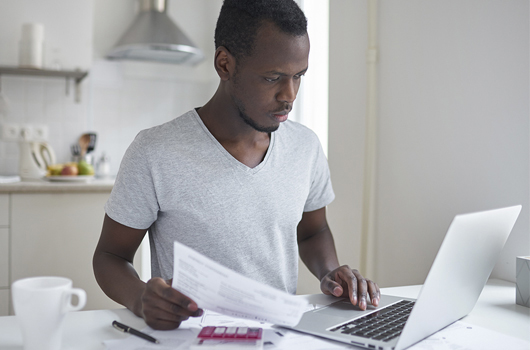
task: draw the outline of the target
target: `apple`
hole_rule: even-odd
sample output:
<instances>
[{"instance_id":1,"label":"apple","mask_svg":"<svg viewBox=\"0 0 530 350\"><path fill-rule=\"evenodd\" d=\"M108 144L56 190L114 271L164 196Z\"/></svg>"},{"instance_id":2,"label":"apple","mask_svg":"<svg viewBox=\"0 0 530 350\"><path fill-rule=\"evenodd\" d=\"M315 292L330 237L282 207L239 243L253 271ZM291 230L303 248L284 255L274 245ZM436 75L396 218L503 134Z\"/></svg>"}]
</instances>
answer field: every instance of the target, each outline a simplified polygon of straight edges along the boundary
<instances>
[{"instance_id":1,"label":"apple","mask_svg":"<svg viewBox=\"0 0 530 350\"><path fill-rule=\"evenodd\" d=\"M94 169L92 165L88 163L84 160L81 160L77 165L79 175L94 175Z\"/></svg>"},{"instance_id":2,"label":"apple","mask_svg":"<svg viewBox=\"0 0 530 350\"><path fill-rule=\"evenodd\" d=\"M76 165L65 165L61 171L61 175L66 176L77 176L78 174L78 169Z\"/></svg>"}]
</instances>

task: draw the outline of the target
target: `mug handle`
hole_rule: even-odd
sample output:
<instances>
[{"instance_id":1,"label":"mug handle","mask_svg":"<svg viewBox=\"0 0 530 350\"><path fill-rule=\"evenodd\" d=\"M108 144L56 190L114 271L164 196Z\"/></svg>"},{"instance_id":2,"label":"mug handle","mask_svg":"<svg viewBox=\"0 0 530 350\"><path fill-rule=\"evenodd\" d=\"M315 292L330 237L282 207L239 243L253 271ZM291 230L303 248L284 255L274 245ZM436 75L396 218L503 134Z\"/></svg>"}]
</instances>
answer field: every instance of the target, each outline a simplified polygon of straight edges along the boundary
<instances>
[{"instance_id":1,"label":"mug handle","mask_svg":"<svg viewBox=\"0 0 530 350\"><path fill-rule=\"evenodd\" d=\"M85 306L87 297L86 292L82 289L77 288L73 288L69 290L64 292L63 296L64 300L64 312L76 311L80 310ZM75 294L78 298L78 300L77 305L73 305L71 302L71 296Z\"/></svg>"}]
</instances>

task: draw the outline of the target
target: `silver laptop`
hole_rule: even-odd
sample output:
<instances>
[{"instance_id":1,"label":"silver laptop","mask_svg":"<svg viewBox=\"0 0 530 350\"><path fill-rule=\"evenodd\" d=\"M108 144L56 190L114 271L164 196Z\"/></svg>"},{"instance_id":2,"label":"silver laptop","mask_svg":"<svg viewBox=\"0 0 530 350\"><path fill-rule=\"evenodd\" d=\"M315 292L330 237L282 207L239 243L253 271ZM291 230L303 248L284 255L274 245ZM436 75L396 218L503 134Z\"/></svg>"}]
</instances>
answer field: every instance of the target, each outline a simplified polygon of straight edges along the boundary
<instances>
[{"instance_id":1,"label":"silver laptop","mask_svg":"<svg viewBox=\"0 0 530 350\"><path fill-rule=\"evenodd\" d=\"M365 311L361 311L350 303L348 299L343 299L323 308L306 312L297 326L291 329L366 348L383 350L390 349L400 350L412 345L465 316L473 309L480 294L516 221L521 209L521 205L511 207L456 216L450 226L417 300L383 295L377 309L371 306Z\"/></svg>"}]
</instances>

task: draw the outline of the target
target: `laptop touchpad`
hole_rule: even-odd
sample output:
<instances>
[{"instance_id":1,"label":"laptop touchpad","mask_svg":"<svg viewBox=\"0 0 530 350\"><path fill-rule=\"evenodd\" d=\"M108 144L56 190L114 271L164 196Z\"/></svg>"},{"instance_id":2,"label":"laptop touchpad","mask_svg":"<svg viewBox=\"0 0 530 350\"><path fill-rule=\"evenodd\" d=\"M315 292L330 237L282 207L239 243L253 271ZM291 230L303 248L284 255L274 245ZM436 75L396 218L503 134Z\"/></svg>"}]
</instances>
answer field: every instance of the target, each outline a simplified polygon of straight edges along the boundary
<instances>
[{"instance_id":1,"label":"laptop touchpad","mask_svg":"<svg viewBox=\"0 0 530 350\"><path fill-rule=\"evenodd\" d=\"M328 306L315 311L316 313L334 316L340 316L344 317L346 313L349 314L349 317L355 317L364 313L369 312L375 310L374 306L369 305L366 311L361 311L359 307L352 305L350 301L348 299L336 302Z\"/></svg>"}]
</instances>

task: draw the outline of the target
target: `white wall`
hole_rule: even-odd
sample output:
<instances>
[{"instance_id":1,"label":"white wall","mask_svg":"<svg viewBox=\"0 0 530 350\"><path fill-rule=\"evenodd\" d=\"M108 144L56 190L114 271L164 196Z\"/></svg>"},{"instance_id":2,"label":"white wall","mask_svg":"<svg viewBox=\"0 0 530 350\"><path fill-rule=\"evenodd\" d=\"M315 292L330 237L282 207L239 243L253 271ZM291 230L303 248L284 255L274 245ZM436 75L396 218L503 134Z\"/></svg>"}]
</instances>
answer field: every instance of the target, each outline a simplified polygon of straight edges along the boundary
<instances>
[{"instance_id":1,"label":"white wall","mask_svg":"<svg viewBox=\"0 0 530 350\"><path fill-rule=\"evenodd\" d=\"M0 65L18 65L18 46L21 35L22 23L37 22L42 24L45 30L44 35L45 44L44 65L50 67L56 60L65 69L72 69L77 68L86 69L91 66L92 56L92 18L93 8L92 1L80 0L1 0L0 5Z\"/></svg>"},{"instance_id":2,"label":"white wall","mask_svg":"<svg viewBox=\"0 0 530 350\"><path fill-rule=\"evenodd\" d=\"M361 226L363 159L364 141L364 119L366 112L366 49L367 45L366 32L366 1L332 0L330 4L330 10L329 105L329 118L328 157L336 199L328 208L328 220L334 236L339 260L343 264L348 264L352 267L360 267L360 242Z\"/></svg>"},{"instance_id":3,"label":"white wall","mask_svg":"<svg viewBox=\"0 0 530 350\"><path fill-rule=\"evenodd\" d=\"M524 209L493 273L494 277L515 280L515 256L530 254L530 240L528 219L529 169L529 10L527 0L500 1L492 0L459 1L455 0L429 2L418 0L407 0L398 2L380 1L379 26L380 53L379 88L378 170L376 204L376 253L370 257L375 265L375 277L382 286L422 283L426 275L451 220L457 214L522 203ZM330 52L330 164L337 196L337 203L330 206L331 225L349 236L351 253L345 259L359 263L360 212L364 140L365 96L363 89L366 84L364 63L366 28L365 24L366 2L339 1L331 1L331 39L335 43Z\"/></svg>"}]
</instances>

